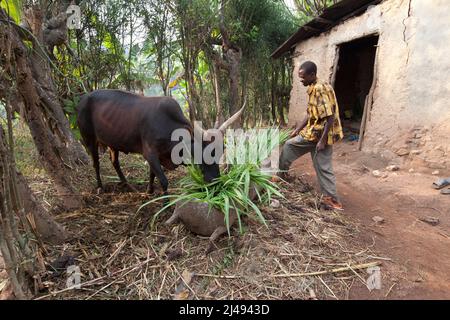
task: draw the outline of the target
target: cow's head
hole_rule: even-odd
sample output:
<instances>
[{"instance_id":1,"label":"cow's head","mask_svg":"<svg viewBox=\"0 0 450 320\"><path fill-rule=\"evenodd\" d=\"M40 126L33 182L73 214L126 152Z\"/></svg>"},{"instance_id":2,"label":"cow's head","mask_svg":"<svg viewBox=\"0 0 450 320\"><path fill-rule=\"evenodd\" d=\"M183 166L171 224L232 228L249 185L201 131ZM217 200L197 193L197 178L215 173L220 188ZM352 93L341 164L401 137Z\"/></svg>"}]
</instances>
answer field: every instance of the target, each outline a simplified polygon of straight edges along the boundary
<instances>
[{"instance_id":1,"label":"cow's head","mask_svg":"<svg viewBox=\"0 0 450 320\"><path fill-rule=\"evenodd\" d=\"M219 137L222 142L226 132L226 129L239 119L245 107L246 101L240 110L238 111L221 125L214 129L204 130L198 126L194 125L194 134L198 137L202 137L202 153L212 143ZM204 180L209 183L214 179L219 177L220 175L219 161L214 161L213 163L209 163L203 158L200 165L199 163L199 167L203 175ZM218 160L223 155L216 155L213 150L212 155ZM219 150L223 150L223 144L221 149Z\"/></svg>"}]
</instances>

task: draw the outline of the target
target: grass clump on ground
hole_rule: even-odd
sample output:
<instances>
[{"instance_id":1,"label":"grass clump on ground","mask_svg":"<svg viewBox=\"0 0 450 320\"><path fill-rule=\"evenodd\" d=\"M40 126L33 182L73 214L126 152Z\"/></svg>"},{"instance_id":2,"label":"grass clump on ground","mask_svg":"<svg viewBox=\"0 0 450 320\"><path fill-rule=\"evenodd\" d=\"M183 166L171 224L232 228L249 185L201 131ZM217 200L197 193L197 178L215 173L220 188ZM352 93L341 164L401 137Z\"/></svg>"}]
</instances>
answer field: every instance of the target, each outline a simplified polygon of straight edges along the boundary
<instances>
[{"instance_id":1,"label":"grass clump on ground","mask_svg":"<svg viewBox=\"0 0 450 320\"><path fill-rule=\"evenodd\" d=\"M230 233L230 216L234 210L237 217L240 232L242 232L242 215L257 220L266 225L264 217L258 206L269 204L273 196L283 198L278 186L272 182L270 173L261 171L261 163L270 156L272 151L287 140L289 136L289 132L276 129L268 129L266 130L253 130L233 136L228 136L225 143L227 168L221 171L221 176L210 183L206 183L198 166L193 164L188 165L187 175L180 180L178 187L173 195L166 195L152 200L143 204L138 210L151 203L161 200L169 201L155 215L153 220L166 209L177 204L182 205L192 201L207 203L211 212L212 207L223 213L228 233ZM249 194L255 194L254 198Z\"/></svg>"}]
</instances>

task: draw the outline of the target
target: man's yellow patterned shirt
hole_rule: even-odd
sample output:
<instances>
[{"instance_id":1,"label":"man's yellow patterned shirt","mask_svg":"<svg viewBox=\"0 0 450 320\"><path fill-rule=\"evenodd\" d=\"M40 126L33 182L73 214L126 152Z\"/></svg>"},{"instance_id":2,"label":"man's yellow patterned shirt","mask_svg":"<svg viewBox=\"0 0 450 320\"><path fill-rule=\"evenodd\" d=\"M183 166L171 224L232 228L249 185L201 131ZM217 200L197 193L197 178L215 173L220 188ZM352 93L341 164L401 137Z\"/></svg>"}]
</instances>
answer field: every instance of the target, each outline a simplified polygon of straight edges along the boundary
<instances>
[{"instance_id":1,"label":"man's yellow patterned shirt","mask_svg":"<svg viewBox=\"0 0 450 320\"><path fill-rule=\"evenodd\" d=\"M343 133L339 115L339 109L333 88L328 84L317 79L315 83L308 86L307 92L309 97L307 110L308 116L307 126L299 133L305 140L313 142L318 142L322 135L326 122L326 117L334 116L334 121L329 131L328 136L327 144L331 145L343 138Z\"/></svg>"}]
</instances>

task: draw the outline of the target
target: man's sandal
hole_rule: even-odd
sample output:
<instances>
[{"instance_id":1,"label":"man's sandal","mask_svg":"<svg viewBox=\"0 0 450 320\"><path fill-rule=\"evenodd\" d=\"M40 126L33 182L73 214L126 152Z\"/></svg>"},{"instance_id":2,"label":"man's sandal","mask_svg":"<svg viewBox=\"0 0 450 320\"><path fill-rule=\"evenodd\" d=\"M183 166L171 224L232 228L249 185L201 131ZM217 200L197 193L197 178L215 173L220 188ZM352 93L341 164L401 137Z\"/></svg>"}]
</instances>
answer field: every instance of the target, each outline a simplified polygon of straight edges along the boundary
<instances>
[{"instance_id":1,"label":"man's sandal","mask_svg":"<svg viewBox=\"0 0 450 320\"><path fill-rule=\"evenodd\" d=\"M334 210L343 211L343 204L329 196L325 196L322 200L322 204L326 210Z\"/></svg>"},{"instance_id":2,"label":"man's sandal","mask_svg":"<svg viewBox=\"0 0 450 320\"><path fill-rule=\"evenodd\" d=\"M439 190L445 187L450 185L450 178L443 178L439 179L435 182L433 182L432 187L437 190Z\"/></svg>"}]
</instances>

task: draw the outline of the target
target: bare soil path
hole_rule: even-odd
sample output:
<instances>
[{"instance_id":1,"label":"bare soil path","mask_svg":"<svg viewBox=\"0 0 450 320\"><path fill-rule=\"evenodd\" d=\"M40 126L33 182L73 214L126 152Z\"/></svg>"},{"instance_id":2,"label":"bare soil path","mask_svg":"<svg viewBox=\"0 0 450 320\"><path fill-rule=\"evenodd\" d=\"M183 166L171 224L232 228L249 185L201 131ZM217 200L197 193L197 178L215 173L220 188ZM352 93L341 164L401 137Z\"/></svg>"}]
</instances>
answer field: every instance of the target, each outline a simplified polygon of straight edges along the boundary
<instances>
[{"instance_id":1,"label":"bare soil path","mask_svg":"<svg viewBox=\"0 0 450 320\"><path fill-rule=\"evenodd\" d=\"M354 299L450 299L450 196L442 195L430 186L440 176L434 176L425 170L415 168L410 172L411 166L401 166L399 171L391 172L384 168L389 164L380 157L357 152L355 144L341 143L334 148L334 166L338 183L338 190L345 209L345 214L361 226L361 241L368 245L373 244L373 249L387 259L382 268L382 289L369 292L365 286L357 285L352 288L349 298ZM303 157L295 162L293 167L295 174L304 176L317 189L316 177L309 157ZM421 220L428 217L440 219L438 225L432 225ZM382 217L385 221L379 224L373 220L374 216ZM373 170L381 171L381 177L374 177Z\"/></svg>"}]
</instances>

